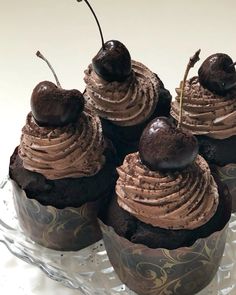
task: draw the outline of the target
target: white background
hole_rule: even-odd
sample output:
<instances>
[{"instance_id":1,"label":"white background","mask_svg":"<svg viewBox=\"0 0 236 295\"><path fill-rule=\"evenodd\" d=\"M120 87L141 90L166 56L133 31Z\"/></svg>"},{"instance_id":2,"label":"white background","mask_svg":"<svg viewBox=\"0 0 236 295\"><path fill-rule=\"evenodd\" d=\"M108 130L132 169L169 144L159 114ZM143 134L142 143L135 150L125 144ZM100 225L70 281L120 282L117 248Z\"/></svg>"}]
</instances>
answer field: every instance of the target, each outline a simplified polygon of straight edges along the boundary
<instances>
[{"instance_id":1,"label":"white background","mask_svg":"<svg viewBox=\"0 0 236 295\"><path fill-rule=\"evenodd\" d=\"M32 0L10 1L0 0L0 148L0 176L7 175L9 158L14 148L19 142L21 129L24 124L26 116L30 109L30 97L33 89L37 83L43 80L49 80L54 81L51 73L45 64L34 55L38 49L51 61L57 73L63 87L67 89L73 88L84 89L83 72L101 46L99 33L92 15L84 2L79 3L75 0ZM132 0L89 0L96 12L102 26L105 40L116 39L124 43L129 50L133 59L142 62L159 75L174 97L174 90L183 76L184 70L189 58L197 49L201 48L201 58L202 62L208 55L218 52L227 53L236 61L236 43L235 39L236 17L236 0L221 1L217 0L149 0L144 1ZM15 258L0 243L0 291L2 295L12 291L18 294L52 294L52 290L58 294L79 294L65 288L49 279L37 269ZM195 66L190 75L196 74L200 63Z\"/></svg>"}]
</instances>

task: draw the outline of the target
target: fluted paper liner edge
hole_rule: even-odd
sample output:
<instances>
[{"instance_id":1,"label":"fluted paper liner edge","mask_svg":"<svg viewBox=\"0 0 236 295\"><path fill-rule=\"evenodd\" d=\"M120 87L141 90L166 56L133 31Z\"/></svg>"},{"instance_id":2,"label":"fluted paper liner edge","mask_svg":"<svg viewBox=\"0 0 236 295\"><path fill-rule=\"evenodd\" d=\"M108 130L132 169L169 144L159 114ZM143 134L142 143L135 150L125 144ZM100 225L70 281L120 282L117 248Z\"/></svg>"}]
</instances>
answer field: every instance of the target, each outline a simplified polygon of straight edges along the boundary
<instances>
[{"instance_id":1,"label":"fluted paper liner edge","mask_svg":"<svg viewBox=\"0 0 236 295\"><path fill-rule=\"evenodd\" d=\"M34 242L51 249L63 251L76 251L84 248L96 242L102 238L101 232L97 220L97 213L100 201L93 202L89 202L79 207L67 207L63 209L59 209L52 206L47 206L40 204L37 200L28 198L25 193L14 181L10 179L12 184L14 203L19 223L26 236L30 237Z\"/></svg>"},{"instance_id":2,"label":"fluted paper liner edge","mask_svg":"<svg viewBox=\"0 0 236 295\"><path fill-rule=\"evenodd\" d=\"M110 261L120 280L139 295L184 295L195 294L208 285L215 275L221 262L225 246L228 226L228 222L222 230L214 233L208 237L199 239L190 247L183 247L173 250L161 249L152 249L144 245L135 244L117 234L112 227L106 225L99 220L103 235L104 242Z\"/></svg>"}]
</instances>

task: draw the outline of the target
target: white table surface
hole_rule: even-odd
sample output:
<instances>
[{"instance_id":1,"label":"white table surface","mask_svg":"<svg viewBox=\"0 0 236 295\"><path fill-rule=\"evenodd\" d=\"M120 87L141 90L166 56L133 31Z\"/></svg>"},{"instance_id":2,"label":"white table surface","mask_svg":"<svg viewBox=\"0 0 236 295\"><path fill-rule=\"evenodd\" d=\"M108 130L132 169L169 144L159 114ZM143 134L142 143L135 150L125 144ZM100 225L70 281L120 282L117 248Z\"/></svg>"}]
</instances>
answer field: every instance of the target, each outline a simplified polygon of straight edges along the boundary
<instances>
[{"instance_id":1,"label":"white table surface","mask_svg":"<svg viewBox=\"0 0 236 295\"><path fill-rule=\"evenodd\" d=\"M9 158L14 148L19 142L21 130L24 124L26 115L30 109L30 98L32 90L37 83L44 80L50 80L54 82L52 75L44 63L35 56L35 52L39 50L51 61L57 73L63 87L67 89L73 88L84 89L83 72L101 46L100 37L94 20L85 3L79 3L75 0L32 0L10 1L0 0L0 143L0 176L7 175ZM90 0L96 12L102 26L105 40L116 39L122 41L130 51L132 58L145 64L159 75L174 97L174 90L182 77L189 58L197 49L202 48L201 57L203 61L208 55L218 52L227 53L236 61L236 45L235 38L236 16L236 0L219 1L215 0L151 0L147 1L127 0ZM4 246L0 243L0 294L14 293L18 295L25 294L45 295L54 292L58 295L63 294L79 294L78 292L68 289L46 277L40 270L12 256ZM190 75L196 73L199 63Z\"/></svg>"}]
</instances>

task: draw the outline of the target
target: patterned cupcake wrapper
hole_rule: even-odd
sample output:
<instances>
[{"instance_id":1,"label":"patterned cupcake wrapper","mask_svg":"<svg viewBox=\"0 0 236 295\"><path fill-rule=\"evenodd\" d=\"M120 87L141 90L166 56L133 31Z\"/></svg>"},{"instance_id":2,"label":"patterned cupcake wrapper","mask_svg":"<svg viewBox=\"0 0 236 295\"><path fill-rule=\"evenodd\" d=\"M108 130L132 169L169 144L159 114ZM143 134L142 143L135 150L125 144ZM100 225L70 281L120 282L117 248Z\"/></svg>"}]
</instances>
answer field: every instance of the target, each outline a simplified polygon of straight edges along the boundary
<instances>
[{"instance_id":1,"label":"patterned cupcake wrapper","mask_svg":"<svg viewBox=\"0 0 236 295\"><path fill-rule=\"evenodd\" d=\"M87 203L77 208L69 207L63 209L59 209L52 206L47 206L40 204L37 200L28 198L23 190L12 180L14 203L19 223L24 233L34 241L41 245L55 250L66 251L75 251L86 247L96 242L102 238L101 231L96 217L99 206L99 201Z\"/></svg>"},{"instance_id":2,"label":"patterned cupcake wrapper","mask_svg":"<svg viewBox=\"0 0 236 295\"><path fill-rule=\"evenodd\" d=\"M139 295L184 295L195 294L208 285L215 275L218 269L224 251L228 226L228 224L220 231L214 233L208 237L203 239L199 239L190 247L184 247L173 250L161 249L152 249L144 245L135 244L124 238L116 234L112 227L107 226L103 222L99 221L101 226L104 241L108 256L120 280Z\"/></svg>"},{"instance_id":3,"label":"patterned cupcake wrapper","mask_svg":"<svg viewBox=\"0 0 236 295\"><path fill-rule=\"evenodd\" d=\"M228 188L232 197L232 212L236 212L236 164L234 164L232 163L222 167L218 166L216 168L219 176L222 182L227 185Z\"/></svg>"}]
</instances>

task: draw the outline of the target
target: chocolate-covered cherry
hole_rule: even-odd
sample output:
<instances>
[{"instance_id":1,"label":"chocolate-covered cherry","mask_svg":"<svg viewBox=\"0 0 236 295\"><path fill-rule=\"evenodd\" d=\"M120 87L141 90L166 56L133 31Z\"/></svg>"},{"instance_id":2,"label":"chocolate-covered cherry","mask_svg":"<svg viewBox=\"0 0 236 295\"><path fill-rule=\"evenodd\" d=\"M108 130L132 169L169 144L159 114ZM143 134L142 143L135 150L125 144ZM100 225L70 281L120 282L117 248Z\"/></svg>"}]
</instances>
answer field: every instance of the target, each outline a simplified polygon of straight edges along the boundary
<instances>
[{"instance_id":1,"label":"chocolate-covered cherry","mask_svg":"<svg viewBox=\"0 0 236 295\"><path fill-rule=\"evenodd\" d=\"M139 144L139 152L141 160L149 169L157 171L181 170L193 163L198 153L198 145L197 140L190 132L184 131L180 128L177 128L173 122L169 119L165 117L158 117L149 123L144 130L141 136Z\"/></svg>"},{"instance_id":2,"label":"chocolate-covered cherry","mask_svg":"<svg viewBox=\"0 0 236 295\"><path fill-rule=\"evenodd\" d=\"M83 111L84 101L83 96L80 91L74 89L72 90L65 90L58 87L53 83L49 81L43 81L38 84L34 89L31 96L31 108L33 116L36 122L41 126L63 126L75 122L78 118L79 114Z\"/></svg>"},{"instance_id":3,"label":"chocolate-covered cherry","mask_svg":"<svg viewBox=\"0 0 236 295\"><path fill-rule=\"evenodd\" d=\"M52 71L57 82L57 85L49 81L44 81L39 83L34 89L31 96L31 108L33 116L36 122L41 126L63 126L75 122L80 114L83 110L84 106L84 98L81 92L75 89L69 90L62 89L61 86L53 69L49 63L43 55L39 52L36 52L37 56L43 59L48 64Z\"/></svg>"},{"instance_id":4,"label":"chocolate-covered cherry","mask_svg":"<svg viewBox=\"0 0 236 295\"><path fill-rule=\"evenodd\" d=\"M206 88L212 92L222 96L226 96L233 88L236 88L236 77L235 64L231 58L226 54L221 53L217 53L208 57L202 64L198 71L199 79L200 84L205 88Z\"/></svg>"},{"instance_id":5,"label":"chocolate-covered cherry","mask_svg":"<svg viewBox=\"0 0 236 295\"><path fill-rule=\"evenodd\" d=\"M119 41L115 40L107 41L97 54L92 60L93 69L97 74L105 80L110 82L117 81L121 82L125 80L129 76L131 72L131 58L128 49Z\"/></svg>"},{"instance_id":6,"label":"chocolate-covered cherry","mask_svg":"<svg viewBox=\"0 0 236 295\"><path fill-rule=\"evenodd\" d=\"M189 60L185 71L181 89L180 100L180 110L178 123L177 127L168 117L158 117L149 123L144 130L141 136L139 144L139 152L141 160L149 169L160 171L170 171L181 170L193 163L198 153L198 143L196 137L192 133L185 131L181 128L182 121L183 101L183 97L184 89L187 77L190 70L199 59L200 48Z\"/></svg>"},{"instance_id":7,"label":"chocolate-covered cherry","mask_svg":"<svg viewBox=\"0 0 236 295\"><path fill-rule=\"evenodd\" d=\"M130 74L132 70L131 61L131 57L129 52L125 45L119 41L115 40L110 40L105 43L104 40L100 24L94 11L88 1L84 0L84 1L88 6L92 13L95 19L98 26L101 38L102 43L102 47L96 55L92 60L93 68L97 75L101 77L108 82L117 81L121 82L125 80ZM83 0L78 0L76 1L80 2Z\"/></svg>"}]
</instances>

